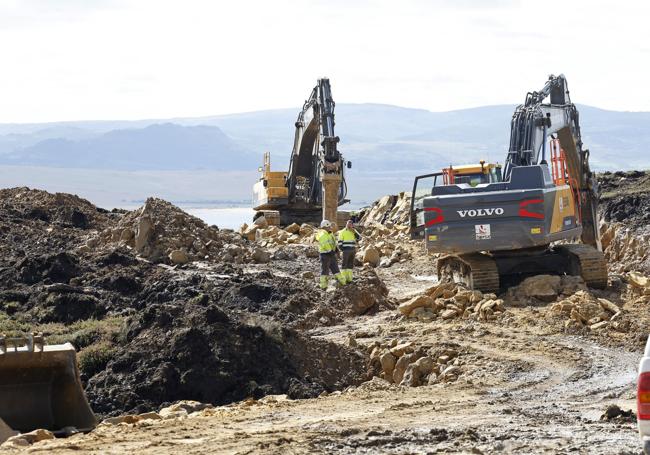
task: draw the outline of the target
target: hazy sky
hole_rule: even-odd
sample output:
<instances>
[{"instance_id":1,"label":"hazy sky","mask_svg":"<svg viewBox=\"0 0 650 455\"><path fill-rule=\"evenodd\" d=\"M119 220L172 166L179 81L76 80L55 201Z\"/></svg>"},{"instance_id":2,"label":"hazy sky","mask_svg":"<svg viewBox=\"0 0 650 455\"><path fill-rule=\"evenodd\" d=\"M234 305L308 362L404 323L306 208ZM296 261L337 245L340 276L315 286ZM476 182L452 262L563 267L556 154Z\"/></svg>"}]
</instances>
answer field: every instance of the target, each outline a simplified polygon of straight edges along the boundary
<instances>
[{"instance_id":1,"label":"hazy sky","mask_svg":"<svg viewBox=\"0 0 650 455\"><path fill-rule=\"evenodd\" d=\"M492 104L523 102L526 91L541 88L549 72L566 74L574 102L619 110L650 110L650 1L586 1L377 0L264 0L226 1L174 0L0 0L0 46L3 63L0 73L0 122L32 122L64 120L162 118L178 116L197 116L299 106L320 76L331 78L335 101L385 103L438 111Z\"/></svg>"}]
</instances>

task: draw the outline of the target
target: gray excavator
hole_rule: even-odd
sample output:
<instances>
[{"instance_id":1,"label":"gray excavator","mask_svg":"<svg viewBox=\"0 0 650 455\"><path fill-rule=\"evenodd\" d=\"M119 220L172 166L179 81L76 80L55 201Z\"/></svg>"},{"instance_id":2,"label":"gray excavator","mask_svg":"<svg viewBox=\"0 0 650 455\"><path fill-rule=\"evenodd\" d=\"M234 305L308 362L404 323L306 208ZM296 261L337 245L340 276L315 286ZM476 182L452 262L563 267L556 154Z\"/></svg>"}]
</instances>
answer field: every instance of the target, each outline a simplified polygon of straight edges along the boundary
<instances>
[{"instance_id":1,"label":"gray excavator","mask_svg":"<svg viewBox=\"0 0 650 455\"><path fill-rule=\"evenodd\" d=\"M345 164L350 169L351 163L345 161L338 149L339 137L335 135L334 106L329 79L323 78L318 80L309 97L305 102L295 123L295 134L288 172L271 171L270 154L265 152L263 165L259 170L261 174L259 181L253 186L253 209L257 212L256 217L263 215L271 225L287 225L293 223L319 223L323 218L337 224L337 211L339 206L350 201L346 199L347 189L344 173Z\"/></svg>"},{"instance_id":2,"label":"gray excavator","mask_svg":"<svg viewBox=\"0 0 650 455\"><path fill-rule=\"evenodd\" d=\"M10 337L0 336L0 427L9 427L16 432L27 432L40 428L49 430L58 435L68 435L72 433L89 431L97 425L97 421L83 392L74 347L69 343L58 345L47 345L42 335L31 335L21 337Z\"/></svg>"},{"instance_id":3,"label":"gray excavator","mask_svg":"<svg viewBox=\"0 0 650 455\"><path fill-rule=\"evenodd\" d=\"M589 287L604 288L607 284L607 270L599 239L597 216L598 186L589 166L589 150L583 149L577 107L571 102L565 76L551 76L540 91L529 92L524 103L516 108L511 123L510 145L501 177L473 183L450 183L443 172L417 176L414 181L411 205L411 237L424 239L428 251L443 254L437 261L438 279L460 282L472 288L487 292L495 292L517 283L526 277L538 274L564 274L581 276ZM582 243L570 243L579 238Z\"/></svg>"}]
</instances>

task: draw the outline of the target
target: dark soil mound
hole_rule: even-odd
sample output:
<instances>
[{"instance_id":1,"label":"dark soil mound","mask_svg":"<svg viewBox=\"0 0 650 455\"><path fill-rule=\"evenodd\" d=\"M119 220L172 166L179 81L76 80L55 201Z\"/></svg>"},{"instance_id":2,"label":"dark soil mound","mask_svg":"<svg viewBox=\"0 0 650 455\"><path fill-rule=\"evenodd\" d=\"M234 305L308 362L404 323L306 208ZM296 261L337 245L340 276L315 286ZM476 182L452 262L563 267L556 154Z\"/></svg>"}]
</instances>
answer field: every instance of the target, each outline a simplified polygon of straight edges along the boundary
<instances>
[{"instance_id":1,"label":"dark soil mound","mask_svg":"<svg viewBox=\"0 0 650 455\"><path fill-rule=\"evenodd\" d=\"M295 398L310 397L357 383L365 378L366 357L349 348L306 336L299 331L302 321L327 300L314 283L298 278L305 267L317 269L307 258L275 261L276 267L249 263L254 246L237 235L205 226L165 201L149 200L152 231L147 244L166 248L192 243L186 250L205 259L202 265L157 265L146 259L133 247L134 237L123 232L141 227L139 212L106 212L75 196L18 188L0 192L0 330L6 333L43 330L46 338L73 342L78 348L83 381L87 384L87 393L94 410L101 415L152 410L169 401L190 399L217 404L273 393L286 393ZM371 281L381 297L385 297L380 280ZM110 233L110 241L100 242L104 233Z\"/></svg>"},{"instance_id":2,"label":"dark soil mound","mask_svg":"<svg viewBox=\"0 0 650 455\"><path fill-rule=\"evenodd\" d=\"M650 173L643 171L613 172L608 172L598 175L598 180L601 194L600 207L601 214L606 221L624 222L630 227L637 228L644 227L650 224Z\"/></svg>"},{"instance_id":3,"label":"dark soil mound","mask_svg":"<svg viewBox=\"0 0 650 455\"><path fill-rule=\"evenodd\" d=\"M365 362L361 354L341 346L305 337L292 330L270 324L263 327L242 323L219 308L218 304L208 298L189 301L150 305L128 325L124 341L116 350L106 369L90 379L87 391L93 409L101 413L142 412L176 400L189 399L216 404L222 404L250 397L258 398L267 394L287 393L294 398L314 397L321 393L359 382L365 371Z\"/></svg>"}]
</instances>

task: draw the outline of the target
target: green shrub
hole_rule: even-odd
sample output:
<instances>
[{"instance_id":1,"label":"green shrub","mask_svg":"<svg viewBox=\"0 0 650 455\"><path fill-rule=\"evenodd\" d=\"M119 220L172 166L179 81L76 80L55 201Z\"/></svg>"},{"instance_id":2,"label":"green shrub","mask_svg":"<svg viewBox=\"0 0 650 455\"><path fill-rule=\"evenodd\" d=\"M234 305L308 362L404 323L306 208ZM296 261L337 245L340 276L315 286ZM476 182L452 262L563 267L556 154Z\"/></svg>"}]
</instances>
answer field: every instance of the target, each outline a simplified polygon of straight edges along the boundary
<instances>
[{"instance_id":1,"label":"green shrub","mask_svg":"<svg viewBox=\"0 0 650 455\"><path fill-rule=\"evenodd\" d=\"M6 313L4 311L0 311L0 333L10 337L22 336L30 332L30 325L20 318L14 316L10 316Z\"/></svg>"},{"instance_id":2,"label":"green shrub","mask_svg":"<svg viewBox=\"0 0 650 455\"><path fill-rule=\"evenodd\" d=\"M112 343L105 341L104 341L91 345L79 352L78 357L79 367L82 373L88 377L91 377L103 370L106 366L113 356L114 350Z\"/></svg>"}]
</instances>

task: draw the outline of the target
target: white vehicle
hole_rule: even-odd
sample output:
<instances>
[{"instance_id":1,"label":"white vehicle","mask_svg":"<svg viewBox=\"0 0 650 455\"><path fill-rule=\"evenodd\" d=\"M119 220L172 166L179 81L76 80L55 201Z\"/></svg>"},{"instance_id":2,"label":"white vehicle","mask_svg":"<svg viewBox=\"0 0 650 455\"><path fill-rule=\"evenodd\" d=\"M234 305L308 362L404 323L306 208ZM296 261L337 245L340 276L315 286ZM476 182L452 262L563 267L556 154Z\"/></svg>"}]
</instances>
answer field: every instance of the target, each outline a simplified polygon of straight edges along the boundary
<instances>
[{"instance_id":1,"label":"white vehicle","mask_svg":"<svg viewBox=\"0 0 650 455\"><path fill-rule=\"evenodd\" d=\"M644 454L650 455L650 336L646 343L644 355L640 362L637 389L637 419L640 436L643 444Z\"/></svg>"}]
</instances>

